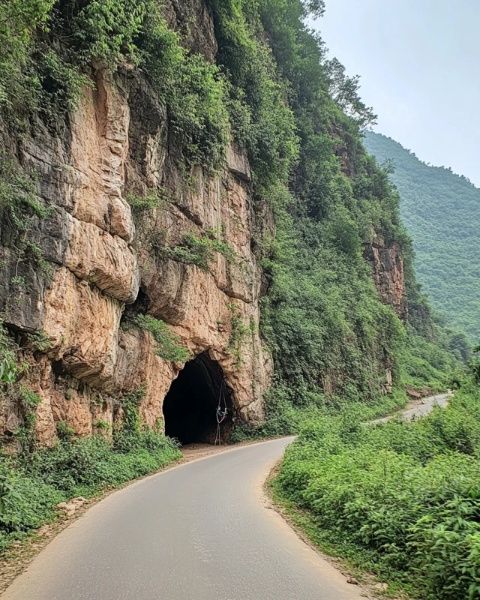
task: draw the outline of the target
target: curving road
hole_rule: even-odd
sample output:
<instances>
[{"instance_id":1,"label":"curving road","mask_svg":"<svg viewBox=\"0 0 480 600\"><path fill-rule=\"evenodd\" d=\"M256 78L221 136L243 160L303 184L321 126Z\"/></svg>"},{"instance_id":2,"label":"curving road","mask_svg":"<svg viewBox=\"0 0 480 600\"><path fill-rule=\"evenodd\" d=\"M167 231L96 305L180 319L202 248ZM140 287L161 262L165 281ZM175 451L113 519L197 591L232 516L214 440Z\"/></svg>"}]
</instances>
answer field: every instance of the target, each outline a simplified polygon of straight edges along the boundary
<instances>
[{"instance_id":1,"label":"curving road","mask_svg":"<svg viewBox=\"0 0 480 600\"><path fill-rule=\"evenodd\" d=\"M348 584L344 576L297 537L276 512L268 509L262 491L263 482L292 437L241 447L182 465L143 480L113 494L95 506L53 540L2 596L2 600L360 600L367 595L357 586Z\"/></svg>"},{"instance_id":2,"label":"curving road","mask_svg":"<svg viewBox=\"0 0 480 600\"><path fill-rule=\"evenodd\" d=\"M378 424L385 423L394 419L399 419L405 421L411 421L428 415L436 407L444 408L447 406L452 395L452 392L448 392L424 398L417 400L412 403L406 408L388 416L370 421L369 424Z\"/></svg>"}]
</instances>

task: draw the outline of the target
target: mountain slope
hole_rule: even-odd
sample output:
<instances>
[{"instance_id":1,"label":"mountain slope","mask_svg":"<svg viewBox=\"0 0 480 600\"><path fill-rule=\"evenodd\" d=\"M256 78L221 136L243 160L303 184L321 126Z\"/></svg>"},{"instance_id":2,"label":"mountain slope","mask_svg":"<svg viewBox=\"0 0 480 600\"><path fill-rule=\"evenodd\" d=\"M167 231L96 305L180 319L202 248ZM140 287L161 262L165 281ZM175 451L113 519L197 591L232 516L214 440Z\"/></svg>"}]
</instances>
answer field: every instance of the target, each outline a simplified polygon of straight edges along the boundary
<instances>
[{"instance_id":1,"label":"mountain slope","mask_svg":"<svg viewBox=\"0 0 480 600\"><path fill-rule=\"evenodd\" d=\"M400 211L414 244L417 275L431 299L433 306L447 318L449 323L465 333L474 341L480 337L480 191L466 179L445 168L429 166L418 159L414 154L386 136L369 131L365 137L365 145L380 163L391 160L395 169L391 177L401 195Z\"/></svg>"},{"instance_id":2,"label":"mountain slope","mask_svg":"<svg viewBox=\"0 0 480 600\"><path fill-rule=\"evenodd\" d=\"M324 3L295 0L120 0L116 2L15 0L0 8L0 62L8 66L0 75L0 197L0 318L0 377L8 387L0 413L0 435L17 448L19 426L32 445L53 445L65 434L113 436L115 430L141 423L187 441L210 441L216 438L218 399L224 393L225 436L236 419L252 424L264 421L275 405L321 404L335 397L372 401L399 382L415 278L410 268L409 244L400 219L396 190L362 145L362 132L373 116L359 97L357 79L349 79L338 62L327 60L324 47L304 24ZM200 398L210 419L196 431L195 404L182 405L190 389L203 390ZM446 372L449 359L435 359L435 370ZM28 385L22 378L28 361Z\"/></svg>"}]
</instances>

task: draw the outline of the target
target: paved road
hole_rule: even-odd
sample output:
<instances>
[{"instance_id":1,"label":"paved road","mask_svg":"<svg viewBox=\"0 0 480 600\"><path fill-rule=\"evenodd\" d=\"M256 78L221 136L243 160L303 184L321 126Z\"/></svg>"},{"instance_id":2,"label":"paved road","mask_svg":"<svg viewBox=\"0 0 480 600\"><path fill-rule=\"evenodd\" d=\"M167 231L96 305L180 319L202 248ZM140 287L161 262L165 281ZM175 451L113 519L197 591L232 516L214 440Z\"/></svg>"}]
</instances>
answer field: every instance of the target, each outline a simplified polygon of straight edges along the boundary
<instances>
[{"instance_id":1,"label":"paved road","mask_svg":"<svg viewBox=\"0 0 480 600\"><path fill-rule=\"evenodd\" d=\"M262 493L262 485L268 473L290 442L290 438L241 447L186 464L136 483L110 496L95 506L53 540L4 594L2 600L358 600L366 598L359 587L347 583L345 577L299 539L274 510L269 509Z\"/></svg>"},{"instance_id":2,"label":"paved road","mask_svg":"<svg viewBox=\"0 0 480 600\"><path fill-rule=\"evenodd\" d=\"M371 421L370 424L377 424L384 423L396 418L406 421L409 421L428 415L436 406L444 408L446 407L451 397L451 393L445 393L443 394L439 394L421 399L416 401L411 405L405 409L397 412L392 415Z\"/></svg>"}]
</instances>

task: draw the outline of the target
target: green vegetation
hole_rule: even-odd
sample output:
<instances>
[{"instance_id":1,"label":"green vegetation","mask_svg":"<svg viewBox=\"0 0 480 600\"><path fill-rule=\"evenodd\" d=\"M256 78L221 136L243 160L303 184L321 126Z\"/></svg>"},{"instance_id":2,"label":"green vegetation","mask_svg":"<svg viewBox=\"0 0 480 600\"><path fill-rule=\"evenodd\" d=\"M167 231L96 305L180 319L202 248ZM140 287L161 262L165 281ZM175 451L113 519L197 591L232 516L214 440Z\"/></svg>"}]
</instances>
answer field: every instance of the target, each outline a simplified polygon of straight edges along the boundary
<instances>
[{"instance_id":1,"label":"green vegetation","mask_svg":"<svg viewBox=\"0 0 480 600\"><path fill-rule=\"evenodd\" d=\"M480 532L478 517L480 510L480 389L469 383L456 395L447 409L435 409L430 416L415 422L394 421L380 426L364 425L365 414L351 409L336 415L317 416L303 422L299 439L288 450L274 487L280 496L291 501L310 515L316 538L323 545L386 580L401 585L415 597L436 600L456 600L460 598L477 598L480 592L479 550Z\"/></svg>"},{"instance_id":2,"label":"green vegetation","mask_svg":"<svg viewBox=\"0 0 480 600\"><path fill-rule=\"evenodd\" d=\"M19 370L17 359L16 348L11 338L6 331L2 322L0 320L0 385L7 384L11 384L16 381Z\"/></svg>"},{"instance_id":3,"label":"green vegetation","mask_svg":"<svg viewBox=\"0 0 480 600\"><path fill-rule=\"evenodd\" d=\"M215 17L216 34L220 44L219 60L232 83L231 93L246 125L233 130L238 142L246 147L254 172L256 194L273 208L276 224L275 238L261 240L264 271L270 283L262 314L262 331L274 355L278 386L288 393L292 405L303 405L323 392L343 394L352 399L378 397L385 388L385 368L389 367L398 375L400 368L398 359L407 337L402 324L391 308L383 304L373 286L370 267L364 259L364 245L381 237L387 245L398 242L405 254L409 254L409 241L400 223L397 194L389 182L387 172L379 168L363 149L360 128L373 119L372 113L357 96L358 80L347 77L339 64L325 59L323 46L303 23L311 7L308 3L267 0L255 3L240 0L210 1ZM408 357L416 353L414 344ZM412 273L411 286L416 286ZM431 318L425 308L427 322Z\"/></svg>"},{"instance_id":4,"label":"green vegetation","mask_svg":"<svg viewBox=\"0 0 480 600\"><path fill-rule=\"evenodd\" d=\"M197 164L208 174L221 169L231 137L247 154L253 171L252 200L259 232L266 211L271 211L275 225L272 237L259 233L252 246L262 264L266 293L262 300L261 331L272 352L275 368L274 383L267 399L267 423L254 431L239 427L235 436L270 435L300 431L299 440L289 451L276 484L278 492L308 512L327 543L385 578L396 581L426 598L450 599L478 595L478 497L480 437L478 391L470 387L459 394L450 408L418 423L371 427L361 424L406 402L402 385L443 390L458 367L457 359L469 359L465 340L435 324L415 279L411 244L400 220L398 195L389 179L389 172L365 152L362 131L375 117L358 96L358 78L349 78L338 61L327 61L322 41L307 28L308 17L323 12L321 0L208 0L219 46L216 65L189 49L189 41L170 29L157 0L66 0L54 4L45 0L12 1L17 28L3 23L9 11L0 7L0 41L10 37L17 57L12 63L0 45L0 62L13 79L0 73L0 111L16 114L16 122L27 113L44 120L49 128L62 127L62 116L74 107L83 86L93 84L95 68L123 74L135 68L167 111L169 156L188 173ZM77 440L67 423L58 423L59 444L51 450L36 450L32 433L38 396L19 385L14 346L0 327L0 380L5 387L15 383L25 424L18 435L23 451L18 457L0 459L0 547L54 517L55 503L78 494L89 495L154 470L177 456L178 450L157 431L143 428L138 413L143 390L135 390L122 399L123 428L119 430L100 420L95 426L98 436ZM12 223L12 244L23 239L22 251L41 266L41 251L25 234L47 212L35 198L33 180L6 160L0 171L0 220ZM367 256L371 244L397 249L406 261L408 320L403 322L376 290ZM218 253L231 263L238 259L219 231L186 234L177 246L158 248L162 256L207 270ZM124 322L152 334L159 357L184 363L190 356L166 322L142 313ZM242 343L250 328L232 304L229 350L239 366ZM161 190L127 196L136 215L160 207ZM47 353L49 341L40 333L29 340L30 347ZM389 374L398 386L388 397ZM17 106L23 93L26 97L23 108ZM478 378L478 361L471 364Z\"/></svg>"},{"instance_id":5,"label":"green vegetation","mask_svg":"<svg viewBox=\"0 0 480 600\"><path fill-rule=\"evenodd\" d=\"M155 318L149 315L140 314L133 318L133 324L143 330L151 333L156 343L156 352L163 359L176 362L185 362L189 357L189 353L187 349L181 345L179 338L171 331L169 327L164 321Z\"/></svg>"},{"instance_id":6,"label":"green vegetation","mask_svg":"<svg viewBox=\"0 0 480 600\"><path fill-rule=\"evenodd\" d=\"M140 195L131 193L127 194L126 199L131 207L134 214L140 214L146 211L152 210L161 206L163 198L161 193L157 190L152 190L143 195Z\"/></svg>"},{"instance_id":7,"label":"green vegetation","mask_svg":"<svg viewBox=\"0 0 480 600\"><path fill-rule=\"evenodd\" d=\"M20 236L16 243L23 248L26 242L26 237L36 219L43 219L49 215L49 211L39 199L36 193L35 177L34 173L27 173L17 164L5 154L1 152L0 157L0 218L11 235Z\"/></svg>"},{"instance_id":8,"label":"green vegetation","mask_svg":"<svg viewBox=\"0 0 480 600\"><path fill-rule=\"evenodd\" d=\"M400 208L403 219L412 238L416 256L415 265L419 280L431 299L432 304L445 318L449 325L468 335L472 342L480 338L480 280L478 272L480 261L480 245L477 240L480 227L480 190L472 185L466 178L454 174L450 169L430 166L422 162L412 153L390 138L369 131L365 138L366 147L381 163L389 161L392 167L391 178L399 190L401 199Z\"/></svg>"},{"instance_id":9,"label":"green vegetation","mask_svg":"<svg viewBox=\"0 0 480 600\"><path fill-rule=\"evenodd\" d=\"M398 357L406 339L403 326L391 308L382 303L372 283L370 268L363 256L365 244L382 238L387 245L397 241L407 256L410 246L400 223L397 196L386 175L364 151L360 130L375 117L358 96L358 79L348 77L338 61L327 61L322 43L304 24L308 15L322 13L322 2L224 0L207 0L214 18L215 32L220 47L216 65L188 49L180 34L169 29L160 5L154 0L89 1L80 4L71 0L53 5L45 0L28 0L15 18L26 27L3 32L18 46L17 80L35 75L36 85L30 88L38 109L61 113L60 105L69 111L95 66L114 71L136 68L142 71L168 112L169 146L180 162L215 170L222 165L228 140L232 135L247 152L253 169L255 202L269 202L276 220L276 239L257 239L269 288L263 307L262 331L273 352L279 385L289 386L292 402L303 404L306 398L324 391L372 398L385 390L385 368L400 372ZM207 231L204 235L189 234L176 246L161 249L163 255L207 270L216 251L233 262L236 253L217 235ZM159 194L155 190L143 196L129 195L133 210L139 213L159 205ZM28 254L41 265L38 246L28 244Z\"/></svg>"},{"instance_id":10,"label":"green vegetation","mask_svg":"<svg viewBox=\"0 0 480 600\"><path fill-rule=\"evenodd\" d=\"M234 303L230 303L229 306L231 325L231 330L228 347L229 353L234 357L236 366L239 367L242 363L242 356L241 352L243 343L246 337L251 330L252 325L246 323L242 318L240 310Z\"/></svg>"},{"instance_id":11,"label":"green vegetation","mask_svg":"<svg viewBox=\"0 0 480 600\"><path fill-rule=\"evenodd\" d=\"M480 346L477 346L474 350L473 355L473 359L472 359L470 364L470 368L473 374L474 379L477 384L480 384Z\"/></svg>"},{"instance_id":12,"label":"green vegetation","mask_svg":"<svg viewBox=\"0 0 480 600\"><path fill-rule=\"evenodd\" d=\"M35 350L44 353L51 349L51 345L52 345L51 341L45 333L44 331L38 331L27 335L28 342L31 347Z\"/></svg>"},{"instance_id":13,"label":"green vegetation","mask_svg":"<svg viewBox=\"0 0 480 600\"><path fill-rule=\"evenodd\" d=\"M173 443L158 432L146 429L137 432L119 433L113 448L104 437L73 439L65 427L60 426L62 440L53 448L40 450L15 458L0 457L0 551L8 547L11 542L24 536L34 529L55 518L55 506L60 502L78 496L90 497L128 481L157 470L178 458L181 454Z\"/></svg>"},{"instance_id":14,"label":"green vegetation","mask_svg":"<svg viewBox=\"0 0 480 600\"><path fill-rule=\"evenodd\" d=\"M189 53L182 45L179 34L169 28L161 11L161 5L155 0L91 0L85 4L70 0L59 3L52 0L13 0L0 7L0 108L14 116L15 123L34 111L55 129L61 122L60 117L74 107L84 86L93 85L90 77L92 65L114 72L132 65L143 69L168 111L173 146L177 149L178 159L189 164L200 164L207 168L215 169L222 163L230 128L226 84L217 67L206 60L202 55Z\"/></svg>"},{"instance_id":15,"label":"green vegetation","mask_svg":"<svg viewBox=\"0 0 480 600\"><path fill-rule=\"evenodd\" d=\"M17 106L22 103L28 102L32 92L28 89L28 85L36 86L37 82L34 74L29 72L28 63L32 46L32 41L36 30L44 30L52 10L55 0L8 0L0 5L0 105Z\"/></svg>"},{"instance_id":16,"label":"green vegetation","mask_svg":"<svg viewBox=\"0 0 480 600\"><path fill-rule=\"evenodd\" d=\"M6 549L11 542L24 536L34 529L55 518L55 505L77 496L92 497L108 489L157 470L180 457L180 453L175 444L161 433L161 428L150 429L142 425L139 415L139 405L144 393L141 389L124 396L121 400L123 419L121 427L114 427L112 443L103 434L87 438L76 438L74 430L62 420L56 425L59 441L53 448L36 448L33 430L35 416L34 411L40 400L39 396L27 388L21 387L21 399L25 425L16 435L21 443L21 452L15 457L0 456L0 551ZM96 423L97 429L108 433L112 428L105 421Z\"/></svg>"},{"instance_id":17,"label":"green vegetation","mask_svg":"<svg viewBox=\"0 0 480 600\"><path fill-rule=\"evenodd\" d=\"M399 354L400 370L400 381L403 385L426 391L443 391L449 388L456 376L460 376L465 366L466 356L457 356L453 349L446 349L451 342L450 336L441 331L437 331L437 339L434 341L418 334L413 328L409 326L407 339Z\"/></svg>"},{"instance_id":18,"label":"green vegetation","mask_svg":"<svg viewBox=\"0 0 480 600\"><path fill-rule=\"evenodd\" d=\"M274 185L287 179L292 165L298 155L298 140L295 130L296 126L293 113L287 102L287 85L277 75L277 68L270 49L261 37L263 30L260 11L265 7L266 2L255 3L241 0L209 0L215 19L216 36L219 43L219 60L231 84L230 91L230 109L235 136L241 145L247 148L258 188ZM268 197L268 192L264 189L264 196Z\"/></svg>"},{"instance_id":19,"label":"green vegetation","mask_svg":"<svg viewBox=\"0 0 480 600\"><path fill-rule=\"evenodd\" d=\"M203 235L199 236L192 234L185 235L181 243L175 246L167 247L161 247L161 254L165 257L186 264L193 264L206 271L208 270L215 254L218 253L224 256L228 262L235 262L236 255L233 249L225 242L219 238L218 232L211 230L207 230Z\"/></svg>"},{"instance_id":20,"label":"green vegetation","mask_svg":"<svg viewBox=\"0 0 480 600\"><path fill-rule=\"evenodd\" d=\"M0 222L2 226L2 243L13 251L16 257L15 272L9 283L20 290L24 290L28 284L21 272L26 263L33 266L37 272L47 278L52 274L53 268L52 264L46 260L42 249L32 238L32 233L39 223L50 215L50 211L40 199L37 194L37 187L36 174L25 170L19 164L0 150Z\"/></svg>"}]
</instances>

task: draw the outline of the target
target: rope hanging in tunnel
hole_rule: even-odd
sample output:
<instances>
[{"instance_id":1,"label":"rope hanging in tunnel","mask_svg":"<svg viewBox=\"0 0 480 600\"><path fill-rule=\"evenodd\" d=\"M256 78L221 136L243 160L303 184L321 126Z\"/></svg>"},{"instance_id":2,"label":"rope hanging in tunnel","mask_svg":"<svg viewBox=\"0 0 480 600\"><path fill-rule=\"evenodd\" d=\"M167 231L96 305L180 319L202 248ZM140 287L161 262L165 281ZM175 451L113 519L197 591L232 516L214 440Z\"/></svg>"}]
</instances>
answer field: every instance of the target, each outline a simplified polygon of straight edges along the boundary
<instances>
[{"instance_id":1,"label":"rope hanging in tunnel","mask_svg":"<svg viewBox=\"0 0 480 600\"><path fill-rule=\"evenodd\" d=\"M225 381L226 380L222 379L222 383L220 387L219 394L218 403L216 411L216 416L217 424L216 435L214 444L216 445L221 443L221 425L225 420L228 414L228 411L226 399L226 388Z\"/></svg>"}]
</instances>

